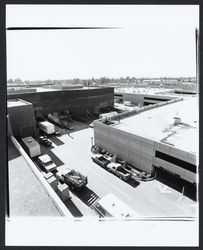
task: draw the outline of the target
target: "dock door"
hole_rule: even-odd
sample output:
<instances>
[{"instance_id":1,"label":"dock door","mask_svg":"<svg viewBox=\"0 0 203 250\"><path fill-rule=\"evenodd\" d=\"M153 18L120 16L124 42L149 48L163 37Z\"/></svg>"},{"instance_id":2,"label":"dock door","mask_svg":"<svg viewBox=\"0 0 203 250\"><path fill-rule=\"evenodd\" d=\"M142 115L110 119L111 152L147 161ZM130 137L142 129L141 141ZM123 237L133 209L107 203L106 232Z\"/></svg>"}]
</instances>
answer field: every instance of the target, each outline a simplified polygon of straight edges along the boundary
<instances>
[{"instance_id":1,"label":"dock door","mask_svg":"<svg viewBox=\"0 0 203 250\"><path fill-rule=\"evenodd\" d=\"M167 170L162 167L155 167L155 177L157 181L161 182L166 185L172 188L181 193L183 192L185 196L189 197L190 199L195 200L197 199L197 189L195 184L192 184L187 181L183 179L178 175Z\"/></svg>"}]
</instances>

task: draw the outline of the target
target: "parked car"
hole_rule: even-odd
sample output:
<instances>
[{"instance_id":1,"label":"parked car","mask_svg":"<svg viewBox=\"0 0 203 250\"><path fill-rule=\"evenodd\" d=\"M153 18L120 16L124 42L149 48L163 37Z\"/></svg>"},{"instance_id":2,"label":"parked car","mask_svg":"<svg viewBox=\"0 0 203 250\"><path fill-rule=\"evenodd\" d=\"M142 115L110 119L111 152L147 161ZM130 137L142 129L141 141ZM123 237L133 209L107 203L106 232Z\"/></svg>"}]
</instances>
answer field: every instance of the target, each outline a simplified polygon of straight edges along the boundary
<instances>
[{"instance_id":1,"label":"parked car","mask_svg":"<svg viewBox=\"0 0 203 250\"><path fill-rule=\"evenodd\" d=\"M52 142L45 136L40 136L39 139L39 143L45 145L45 146L50 147L52 146Z\"/></svg>"},{"instance_id":2,"label":"parked car","mask_svg":"<svg viewBox=\"0 0 203 250\"><path fill-rule=\"evenodd\" d=\"M57 168L56 164L52 162L52 161L49 155L46 154L38 157L40 165L48 172L53 170Z\"/></svg>"}]
</instances>

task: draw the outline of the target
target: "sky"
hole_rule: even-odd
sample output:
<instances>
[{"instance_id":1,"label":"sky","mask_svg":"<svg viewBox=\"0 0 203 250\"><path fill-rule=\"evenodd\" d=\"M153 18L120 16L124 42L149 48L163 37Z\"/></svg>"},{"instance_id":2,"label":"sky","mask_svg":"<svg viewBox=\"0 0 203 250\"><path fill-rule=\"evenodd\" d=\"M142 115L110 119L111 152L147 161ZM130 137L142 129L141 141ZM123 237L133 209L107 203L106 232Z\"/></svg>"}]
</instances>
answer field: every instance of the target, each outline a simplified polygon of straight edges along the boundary
<instances>
[{"instance_id":1,"label":"sky","mask_svg":"<svg viewBox=\"0 0 203 250\"><path fill-rule=\"evenodd\" d=\"M85 79L94 77L97 78L105 76L110 78L129 77L193 77L196 75L195 34L195 28L199 28L199 5L102 5L10 5L6 5L6 27L38 27L42 26L49 27L53 26L58 27L94 26L105 27L119 27L118 29L90 30L75 30L7 31L7 79L12 78L20 78L24 80L68 79L77 78Z\"/></svg>"}]
</instances>

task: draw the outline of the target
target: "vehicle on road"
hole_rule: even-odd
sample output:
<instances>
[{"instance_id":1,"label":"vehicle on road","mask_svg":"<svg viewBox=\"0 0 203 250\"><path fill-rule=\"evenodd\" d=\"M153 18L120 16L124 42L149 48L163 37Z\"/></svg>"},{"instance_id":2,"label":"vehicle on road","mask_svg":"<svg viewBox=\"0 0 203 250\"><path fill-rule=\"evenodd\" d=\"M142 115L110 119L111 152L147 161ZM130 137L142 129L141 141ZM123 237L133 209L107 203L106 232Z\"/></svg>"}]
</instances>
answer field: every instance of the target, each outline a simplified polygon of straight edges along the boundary
<instances>
[{"instance_id":1,"label":"vehicle on road","mask_svg":"<svg viewBox=\"0 0 203 250\"><path fill-rule=\"evenodd\" d=\"M107 166L111 161L105 157L101 154L96 154L91 157L93 161L99 165L104 168L108 167Z\"/></svg>"},{"instance_id":2,"label":"vehicle on road","mask_svg":"<svg viewBox=\"0 0 203 250\"><path fill-rule=\"evenodd\" d=\"M48 172L53 170L57 168L56 164L52 162L52 161L49 155L45 154L43 155L38 157L40 165Z\"/></svg>"},{"instance_id":3,"label":"vehicle on road","mask_svg":"<svg viewBox=\"0 0 203 250\"><path fill-rule=\"evenodd\" d=\"M45 136L40 136L39 139L39 143L45 145L45 146L50 147L52 146L52 142Z\"/></svg>"},{"instance_id":4,"label":"vehicle on road","mask_svg":"<svg viewBox=\"0 0 203 250\"><path fill-rule=\"evenodd\" d=\"M115 217L120 219L125 218L125 219L128 218L137 217L138 215L136 212L121 200L117 198L114 194L110 193L107 194L95 202L92 206L93 209L102 217Z\"/></svg>"},{"instance_id":5,"label":"vehicle on road","mask_svg":"<svg viewBox=\"0 0 203 250\"><path fill-rule=\"evenodd\" d=\"M56 178L63 181L65 183L72 189L75 190L80 190L86 186L88 182L88 180L87 176L85 176L78 172L73 169L69 169L67 168L61 171L56 172Z\"/></svg>"},{"instance_id":6,"label":"vehicle on road","mask_svg":"<svg viewBox=\"0 0 203 250\"><path fill-rule=\"evenodd\" d=\"M112 162L108 164L107 163L106 169L110 172L111 172L116 175L121 179L126 181L130 179L132 175L124 169L120 163Z\"/></svg>"}]
</instances>

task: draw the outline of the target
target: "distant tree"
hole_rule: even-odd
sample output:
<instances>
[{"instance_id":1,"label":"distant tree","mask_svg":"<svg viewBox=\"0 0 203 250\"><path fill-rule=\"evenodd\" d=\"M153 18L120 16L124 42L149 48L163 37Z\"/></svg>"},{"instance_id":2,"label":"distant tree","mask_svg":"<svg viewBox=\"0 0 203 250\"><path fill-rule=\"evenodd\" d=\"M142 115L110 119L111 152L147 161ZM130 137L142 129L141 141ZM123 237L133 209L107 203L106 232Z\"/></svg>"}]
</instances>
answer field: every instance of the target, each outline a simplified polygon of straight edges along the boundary
<instances>
[{"instance_id":1,"label":"distant tree","mask_svg":"<svg viewBox=\"0 0 203 250\"><path fill-rule=\"evenodd\" d=\"M9 83L14 83L13 79L11 78L6 81Z\"/></svg>"}]
</instances>

